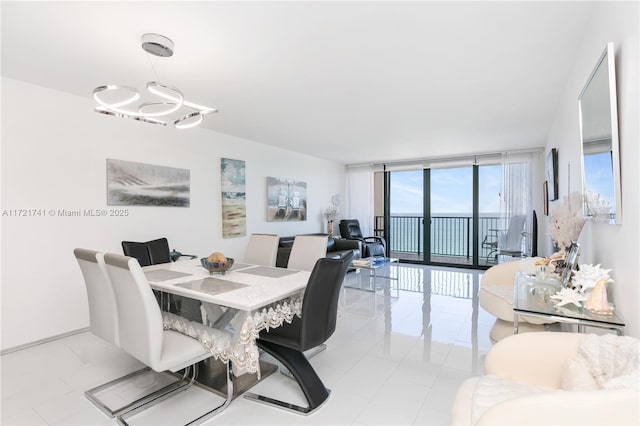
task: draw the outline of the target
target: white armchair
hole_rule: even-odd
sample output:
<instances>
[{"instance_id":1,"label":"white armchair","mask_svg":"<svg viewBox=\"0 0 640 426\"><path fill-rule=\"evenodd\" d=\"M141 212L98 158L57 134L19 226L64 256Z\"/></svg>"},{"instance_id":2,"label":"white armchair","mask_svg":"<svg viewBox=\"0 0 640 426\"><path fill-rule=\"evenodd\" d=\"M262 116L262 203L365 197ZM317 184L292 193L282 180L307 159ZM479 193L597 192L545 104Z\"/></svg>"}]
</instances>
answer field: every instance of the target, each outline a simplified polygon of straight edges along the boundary
<instances>
[{"instance_id":1,"label":"white armchair","mask_svg":"<svg viewBox=\"0 0 640 426\"><path fill-rule=\"evenodd\" d=\"M485 364L485 376L468 379L460 387L453 407L452 425L541 425L546 424L605 425L640 424L640 394L636 386L632 389L562 390L563 382L566 388L566 374L563 378L568 359L575 357L586 334L551 332L541 332L514 335L501 340L488 352ZM482 381L490 377L492 398L482 393Z\"/></svg>"},{"instance_id":2,"label":"white armchair","mask_svg":"<svg viewBox=\"0 0 640 426\"><path fill-rule=\"evenodd\" d=\"M528 258L522 260L503 263L493 266L484 272L481 281L481 287L479 293L479 304L485 310L497 318L490 332L490 337L493 343L513 334L514 323L513 304L514 284L516 272L535 272L535 262L539 258ZM521 317L519 333L544 331L544 324L554 321L531 317Z\"/></svg>"}]
</instances>

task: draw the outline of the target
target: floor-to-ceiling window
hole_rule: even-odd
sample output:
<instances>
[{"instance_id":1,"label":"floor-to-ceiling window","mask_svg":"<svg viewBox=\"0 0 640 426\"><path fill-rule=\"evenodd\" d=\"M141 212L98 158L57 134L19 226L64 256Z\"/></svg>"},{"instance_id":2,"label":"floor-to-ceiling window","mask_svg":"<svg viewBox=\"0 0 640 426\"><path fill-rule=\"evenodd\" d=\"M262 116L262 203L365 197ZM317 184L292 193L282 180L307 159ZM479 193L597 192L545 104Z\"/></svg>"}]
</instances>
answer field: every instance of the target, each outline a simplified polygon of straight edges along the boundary
<instances>
[{"instance_id":1,"label":"floor-to-ceiling window","mask_svg":"<svg viewBox=\"0 0 640 426\"><path fill-rule=\"evenodd\" d=\"M490 233L489 229L496 229L499 210L500 165L480 167L479 177L475 178L479 183L479 222L474 221L474 166L395 171L389 173L389 242L392 255L406 261L434 264L447 264L472 266L486 263L489 248L483 247L479 238L483 239ZM474 260L474 249L480 253L479 258ZM474 225L479 227L479 237L474 232Z\"/></svg>"},{"instance_id":2,"label":"floor-to-ceiling window","mask_svg":"<svg viewBox=\"0 0 640 426\"><path fill-rule=\"evenodd\" d=\"M531 158L503 154L484 158L480 161L461 161L430 164L427 168L417 167L390 168L385 173L384 197L386 201L385 216L376 213L377 228L387 237L390 255L407 262L474 267L484 267L493 265L498 261L511 220L515 216L525 216L528 221L517 233L522 249L521 253L513 252L516 256L529 254L530 243L534 237L531 232Z\"/></svg>"}]
</instances>

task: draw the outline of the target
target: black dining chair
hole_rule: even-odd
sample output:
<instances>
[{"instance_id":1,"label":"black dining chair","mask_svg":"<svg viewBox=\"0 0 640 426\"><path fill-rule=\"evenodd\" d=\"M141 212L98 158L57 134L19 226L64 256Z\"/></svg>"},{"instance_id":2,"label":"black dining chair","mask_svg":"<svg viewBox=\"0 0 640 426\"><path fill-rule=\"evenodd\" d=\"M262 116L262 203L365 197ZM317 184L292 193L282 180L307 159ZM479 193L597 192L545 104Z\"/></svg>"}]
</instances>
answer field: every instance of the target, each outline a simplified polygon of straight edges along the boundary
<instances>
[{"instance_id":1,"label":"black dining chair","mask_svg":"<svg viewBox=\"0 0 640 426\"><path fill-rule=\"evenodd\" d=\"M146 266L173 262L172 261L170 250L167 238L161 238L145 242L122 241L122 247L125 256L133 257L137 259L140 266ZM178 314L193 321L202 321L202 314L200 310L201 303L195 300L175 295L166 295L169 304L168 311ZM162 298L159 292L154 291L159 304L162 306Z\"/></svg>"},{"instance_id":2,"label":"black dining chair","mask_svg":"<svg viewBox=\"0 0 640 426\"><path fill-rule=\"evenodd\" d=\"M309 414L320 407L328 398L330 391L326 388L303 352L325 342L336 330L338 300L341 286L354 254L350 252L340 259L319 258L309 278L304 296L301 319L296 316L290 324L285 324L280 327L261 332L257 341L258 346L285 366L294 378L303 392L308 403L308 407L302 407L265 396L252 393L245 393L245 398L293 411L299 414Z\"/></svg>"},{"instance_id":3,"label":"black dining chair","mask_svg":"<svg viewBox=\"0 0 640 426\"><path fill-rule=\"evenodd\" d=\"M152 264L147 244L143 242L125 241L121 243L124 255L136 258L141 266L148 266Z\"/></svg>"},{"instance_id":4,"label":"black dining chair","mask_svg":"<svg viewBox=\"0 0 640 426\"><path fill-rule=\"evenodd\" d=\"M145 243L147 247L150 259L152 264L170 263L172 261L168 242L167 238L160 238L155 240L149 241Z\"/></svg>"}]
</instances>

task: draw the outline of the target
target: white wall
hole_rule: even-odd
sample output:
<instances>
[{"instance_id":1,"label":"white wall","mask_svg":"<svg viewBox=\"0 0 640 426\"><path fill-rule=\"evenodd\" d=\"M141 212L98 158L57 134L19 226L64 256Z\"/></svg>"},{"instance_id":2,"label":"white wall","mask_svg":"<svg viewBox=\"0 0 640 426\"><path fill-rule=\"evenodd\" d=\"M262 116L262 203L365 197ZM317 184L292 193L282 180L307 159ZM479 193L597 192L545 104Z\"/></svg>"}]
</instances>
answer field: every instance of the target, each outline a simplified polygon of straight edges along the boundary
<instances>
[{"instance_id":1,"label":"white wall","mask_svg":"<svg viewBox=\"0 0 640 426\"><path fill-rule=\"evenodd\" d=\"M609 295L617 307L617 312L627 324L626 334L640 337L639 301L640 297L639 263L640 259L639 194L640 176L638 172L640 161L638 118L640 114L639 107L639 45L638 40L639 2L604 2L595 10L591 21L585 28L582 47L575 53L574 63L546 147L547 152L554 147L559 148L559 166L560 200L567 194L569 177L568 166L570 162L570 173L571 191L581 191L581 174L580 141L577 98L608 42L614 42L615 48L621 163L622 203L623 225L611 225L587 222L580 239L582 252L580 263L599 263L605 268L612 268L615 282L609 287Z\"/></svg>"},{"instance_id":2,"label":"white wall","mask_svg":"<svg viewBox=\"0 0 640 426\"><path fill-rule=\"evenodd\" d=\"M88 326L88 314L84 284L72 252L76 246L121 254L121 240L145 241L166 235L171 247L181 252L203 256L217 250L237 259L242 258L248 237L222 239L221 230L220 189L220 157L239 159L246 161L247 217L247 233L258 232L286 235L326 231L322 211L331 205L331 195L338 192L344 200L345 171L342 165L199 128L181 131L93 113L91 96L79 97L2 77L2 211L9 215L11 209L41 209L47 212L45 217L2 217L2 270L1 274L2 350ZM49 215L48 210L107 209L106 201L106 158L189 169L191 182L191 208L157 207L124 207L129 213L129 217L61 217ZM266 222L266 176L306 181L308 186L308 220L303 222ZM205 120L225 120L223 110L220 116L208 116Z\"/></svg>"}]
</instances>

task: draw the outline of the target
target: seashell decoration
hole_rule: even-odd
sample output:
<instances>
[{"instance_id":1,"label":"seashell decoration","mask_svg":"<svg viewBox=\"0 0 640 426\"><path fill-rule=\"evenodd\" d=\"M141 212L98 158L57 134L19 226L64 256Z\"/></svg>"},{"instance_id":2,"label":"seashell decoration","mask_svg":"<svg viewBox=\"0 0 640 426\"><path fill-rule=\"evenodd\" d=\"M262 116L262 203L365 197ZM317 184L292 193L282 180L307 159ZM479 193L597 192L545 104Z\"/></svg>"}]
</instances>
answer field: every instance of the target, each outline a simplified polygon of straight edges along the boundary
<instances>
[{"instance_id":1,"label":"seashell decoration","mask_svg":"<svg viewBox=\"0 0 640 426\"><path fill-rule=\"evenodd\" d=\"M573 272L573 277L569 288L563 288L550 298L560 301L555 305L559 308L568 304L572 304L578 307L583 307L590 311L601 314L610 314L615 310L608 302L606 283L614 282L609 275L612 269L605 269L601 268L600 264L595 265L589 264L580 264L578 270Z\"/></svg>"},{"instance_id":2,"label":"seashell decoration","mask_svg":"<svg viewBox=\"0 0 640 426\"><path fill-rule=\"evenodd\" d=\"M591 292L590 296L586 301L584 307L589 310L597 313L606 314L611 314L614 309L610 306L608 301L606 288L606 284L609 280L608 276L606 276L597 281Z\"/></svg>"},{"instance_id":3,"label":"seashell decoration","mask_svg":"<svg viewBox=\"0 0 640 426\"><path fill-rule=\"evenodd\" d=\"M581 264L578 271L574 271L571 284L574 289L582 293L584 293L589 290L593 289L598 282L604 279L607 282L613 282L609 275L610 269L602 269L600 264L595 265L589 264Z\"/></svg>"}]
</instances>

